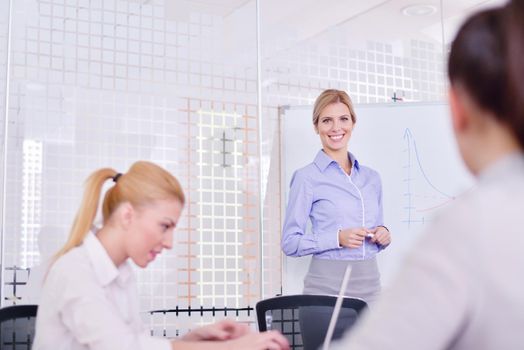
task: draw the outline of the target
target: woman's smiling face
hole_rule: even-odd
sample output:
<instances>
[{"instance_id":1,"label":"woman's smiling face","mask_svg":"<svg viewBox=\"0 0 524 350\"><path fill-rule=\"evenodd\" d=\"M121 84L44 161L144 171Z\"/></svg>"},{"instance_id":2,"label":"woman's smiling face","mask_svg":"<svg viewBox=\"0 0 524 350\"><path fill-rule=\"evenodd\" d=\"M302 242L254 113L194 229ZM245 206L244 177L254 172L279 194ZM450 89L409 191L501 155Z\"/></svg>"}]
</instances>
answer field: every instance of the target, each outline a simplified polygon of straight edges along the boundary
<instances>
[{"instance_id":1,"label":"woman's smiling face","mask_svg":"<svg viewBox=\"0 0 524 350\"><path fill-rule=\"evenodd\" d=\"M319 135L324 151L328 153L331 152L337 152L342 150L347 151L347 146L354 126L349 109L344 103L336 102L328 105L323 109L319 116L317 125L314 127Z\"/></svg>"}]
</instances>

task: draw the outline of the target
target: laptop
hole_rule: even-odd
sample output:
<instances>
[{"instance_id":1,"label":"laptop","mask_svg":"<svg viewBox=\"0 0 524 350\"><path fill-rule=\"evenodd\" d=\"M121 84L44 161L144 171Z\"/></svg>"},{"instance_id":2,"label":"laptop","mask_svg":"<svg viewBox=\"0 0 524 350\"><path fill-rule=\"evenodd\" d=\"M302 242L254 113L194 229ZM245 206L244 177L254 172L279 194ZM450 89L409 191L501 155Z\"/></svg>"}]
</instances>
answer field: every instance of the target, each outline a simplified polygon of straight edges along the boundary
<instances>
[{"instance_id":1,"label":"laptop","mask_svg":"<svg viewBox=\"0 0 524 350\"><path fill-rule=\"evenodd\" d=\"M348 264L344 274L339 293L333 311L325 338L323 343L322 350L328 350L332 340L335 328L341 310L343 299L344 301L345 294L351 273L352 268L350 263Z\"/></svg>"}]
</instances>

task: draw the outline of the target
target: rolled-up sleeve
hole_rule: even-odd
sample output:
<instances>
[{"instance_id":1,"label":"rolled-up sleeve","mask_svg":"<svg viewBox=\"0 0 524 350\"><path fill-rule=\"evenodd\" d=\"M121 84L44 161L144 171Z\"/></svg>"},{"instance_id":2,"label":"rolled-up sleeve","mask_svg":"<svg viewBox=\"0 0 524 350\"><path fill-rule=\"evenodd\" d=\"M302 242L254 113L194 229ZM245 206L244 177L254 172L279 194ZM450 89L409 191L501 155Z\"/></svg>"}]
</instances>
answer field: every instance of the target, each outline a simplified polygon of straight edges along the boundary
<instances>
[{"instance_id":1,"label":"rolled-up sleeve","mask_svg":"<svg viewBox=\"0 0 524 350\"><path fill-rule=\"evenodd\" d=\"M307 177L299 171L294 173L291 181L288 202L282 236L281 245L283 252L289 256L302 256L339 248L338 239L338 233L333 231L327 232L314 232L314 234L306 234L307 225L313 202L313 192L311 184Z\"/></svg>"}]
</instances>

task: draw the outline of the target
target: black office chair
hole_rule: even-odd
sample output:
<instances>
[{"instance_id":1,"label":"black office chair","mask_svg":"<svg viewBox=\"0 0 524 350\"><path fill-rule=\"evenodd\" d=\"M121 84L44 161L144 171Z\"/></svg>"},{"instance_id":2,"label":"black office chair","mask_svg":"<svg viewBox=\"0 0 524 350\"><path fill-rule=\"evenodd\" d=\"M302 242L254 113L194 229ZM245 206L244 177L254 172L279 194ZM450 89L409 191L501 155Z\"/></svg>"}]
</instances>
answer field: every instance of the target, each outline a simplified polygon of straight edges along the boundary
<instances>
[{"instance_id":1,"label":"black office chair","mask_svg":"<svg viewBox=\"0 0 524 350\"><path fill-rule=\"evenodd\" d=\"M37 313L37 305L16 305L5 307L0 309L0 350L14 350L31 349L31 345L34 339L36 315Z\"/></svg>"},{"instance_id":2,"label":"black office chair","mask_svg":"<svg viewBox=\"0 0 524 350\"><path fill-rule=\"evenodd\" d=\"M276 297L260 301L256 305L258 327L261 332L270 329L279 330L288 340L292 349L316 350L323 344L337 297L326 295L291 295ZM345 297L343 302L332 339L338 339L354 324L361 312L367 308L367 304L361 299Z\"/></svg>"}]
</instances>

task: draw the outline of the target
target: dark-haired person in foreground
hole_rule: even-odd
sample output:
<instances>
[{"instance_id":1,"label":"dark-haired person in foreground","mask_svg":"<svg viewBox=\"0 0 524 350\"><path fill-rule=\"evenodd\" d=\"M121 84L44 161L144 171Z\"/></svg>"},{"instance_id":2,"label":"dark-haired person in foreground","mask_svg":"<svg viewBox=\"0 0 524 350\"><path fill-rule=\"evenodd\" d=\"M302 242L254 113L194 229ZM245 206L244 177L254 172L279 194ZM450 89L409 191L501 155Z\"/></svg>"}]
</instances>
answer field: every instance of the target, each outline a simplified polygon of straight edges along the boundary
<instances>
[{"instance_id":1,"label":"dark-haired person in foreground","mask_svg":"<svg viewBox=\"0 0 524 350\"><path fill-rule=\"evenodd\" d=\"M460 29L452 45L449 59L450 101L453 127L461 154L468 168L478 179L477 187L452 204L430 227L419 244L411 253L399 275L377 304L345 338L333 345L332 349L422 349L426 350L439 349L524 349L524 230L522 225L524 210L524 1L510 1L505 7L482 11L470 17ZM446 156L442 154L442 165L445 170Z\"/></svg>"}]
</instances>

